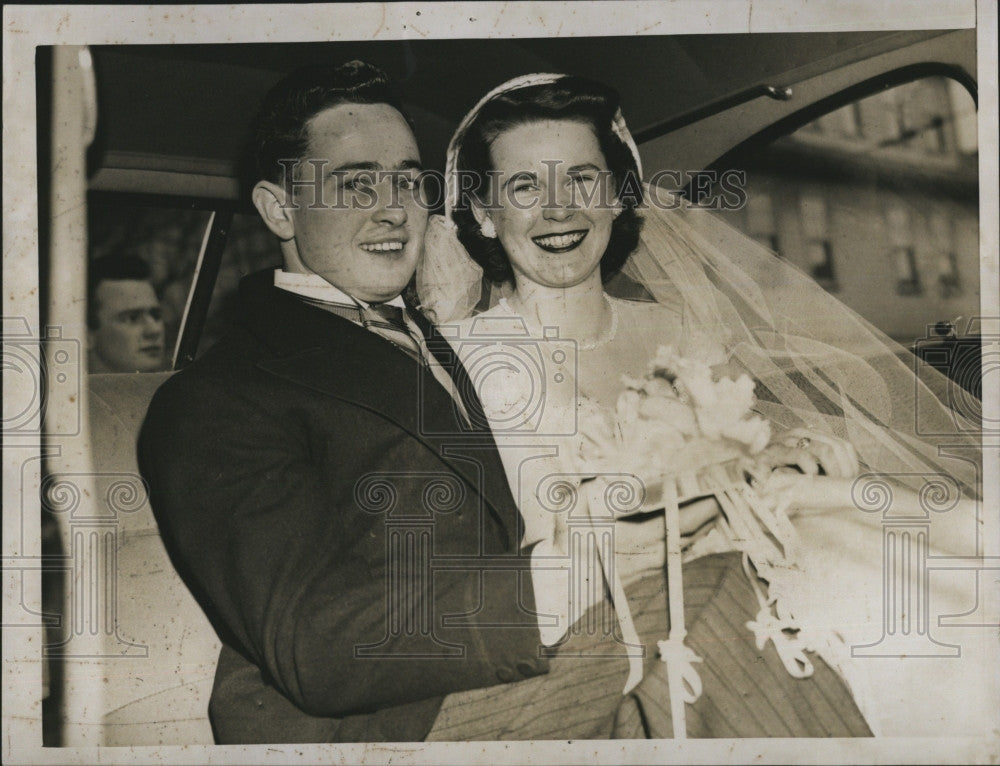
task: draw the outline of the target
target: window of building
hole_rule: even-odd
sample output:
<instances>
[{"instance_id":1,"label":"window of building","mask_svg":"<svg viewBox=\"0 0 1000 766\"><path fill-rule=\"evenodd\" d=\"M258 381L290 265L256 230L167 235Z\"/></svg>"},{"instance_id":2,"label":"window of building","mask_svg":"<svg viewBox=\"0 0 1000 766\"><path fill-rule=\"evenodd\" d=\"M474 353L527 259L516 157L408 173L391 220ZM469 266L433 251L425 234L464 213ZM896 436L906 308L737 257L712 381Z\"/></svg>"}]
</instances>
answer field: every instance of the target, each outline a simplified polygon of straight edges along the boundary
<instances>
[{"instance_id":1,"label":"window of building","mask_svg":"<svg viewBox=\"0 0 1000 766\"><path fill-rule=\"evenodd\" d=\"M931 239L937 258L937 276L938 290L941 297L945 299L956 297L962 293L960 280L958 258L955 247L954 228L952 219L945 212L936 212L931 219Z\"/></svg>"},{"instance_id":2,"label":"window of building","mask_svg":"<svg viewBox=\"0 0 1000 766\"><path fill-rule=\"evenodd\" d=\"M236 318L236 304L239 281L248 274L267 268L280 267L282 260L277 238L269 231L256 211L234 214L208 310L205 325L199 339L197 356L201 356L232 327Z\"/></svg>"},{"instance_id":3,"label":"window of building","mask_svg":"<svg viewBox=\"0 0 1000 766\"><path fill-rule=\"evenodd\" d=\"M949 251L941 255L939 262L939 267L938 284L941 297L946 299L958 296L962 293L958 269L958 260L955 251Z\"/></svg>"},{"instance_id":4,"label":"window of building","mask_svg":"<svg viewBox=\"0 0 1000 766\"><path fill-rule=\"evenodd\" d=\"M896 289L898 294L907 296L918 295L923 292L913 240L911 216L907 208L901 205L893 205L886 211L886 223L891 251L891 260L896 276Z\"/></svg>"},{"instance_id":5,"label":"window of building","mask_svg":"<svg viewBox=\"0 0 1000 766\"><path fill-rule=\"evenodd\" d=\"M751 236L763 245L777 254L781 256L781 245L778 235L771 194L766 192L757 192L748 195L747 200L748 232Z\"/></svg>"},{"instance_id":6,"label":"window of building","mask_svg":"<svg viewBox=\"0 0 1000 766\"><path fill-rule=\"evenodd\" d=\"M828 208L825 198L817 194L806 194L800 197L799 209L805 248L805 260L810 274L829 291L838 289L837 277L834 262L834 255L831 241L829 237L829 217Z\"/></svg>"},{"instance_id":7,"label":"window of building","mask_svg":"<svg viewBox=\"0 0 1000 766\"><path fill-rule=\"evenodd\" d=\"M897 283L897 292L901 295L920 295L923 291L918 271L914 247L895 247L893 251L892 258L898 276Z\"/></svg>"},{"instance_id":8,"label":"window of building","mask_svg":"<svg viewBox=\"0 0 1000 766\"><path fill-rule=\"evenodd\" d=\"M818 120L823 124L824 132L840 137L855 138L859 136L860 130L859 114L856 103L851 103L826 115Z\"/></svg>"},{"instance_id":9,"label":"window of building","mask_svg":"<svg viewBox=\"0 0 1000 766\"><path fill-rule=\"evenodd\" d=\"M141 281L148 281L154 294L162 330L157 336L153 327L147 329L148 345L160 347L161 361L155 365L129 359L108 348L107 365L95 357L89 371L127 371L123 365L141 366L140 372L171 369L196 267L212 216L211 211L122 204L97 198L88 204L90 263L99 258L137 257L148 266L148 276ZM198 345L198 355L202 354L233 325L238 281L248 273L282 264L277 241L255 211L235 214L226 239L221 262ZM141 296L123 292L121 300L138 300ZM152 326L156 319L137 316L137 320ZM101 292L119 298L109 287ZM116 338L108 333L108 343Z\"/></svg>"},{"instance_id":10,"label":"window of building","mask_svg":"<svg viewBox=\"0 0 1000 766\"><path fill-rule=\"evenodd\" d=\"M905 137L909 139L912 148L934 154L942 154L949 149L948 136L945 129L946 119L949 115L949 97L944 81L939 78L930 78L916 81L900 89L900 100L905 126Z\"/></svg>"},{"instance_id":11,"label":"window of building","mask_svg":"<svg viewBox=\"0 0 1000 766\"><path fill-rule=\"evenodd\" d=\"M98 274L109 275L94 285L88 308L90 372L149 372L169 369L202 244L211 215L209 211L122 203L117 200L97 197L88 202L88 243L91 278ZM134 264L136 259L145 265L140 272Z\"/></svg>"},{"instance_id":12,"label":"window of building","mask_svg":"<svg viewBox=\"0 0 1000 766\"><path fill-rule=\"evenodd\" d=\"M975 155L978 151L978 117L975 103L967 90L956 81L947 78L946 85L951 112L949 123L953 126L955 138L955 150L962 155Z\"/></svg>"},{"instance_id":13,"label":"window of building","mask_svg":"<svg viewBox=\"0 0 1000 766\"><path fill-rule=\"evenodd\" d=\"M941 77L930 77L890 88L849 104L814 121L809 126L823 124L822 132L863 139L878 148L901 148L924 154L973 153L977 150L975 104L965 89L953 80Z\"/></svg>"},{"instance_id":14,"label":"window of building","mask_svg":"<svg viewBox=\"0 0 1000 766\"><path fill-rule=\"evenodd\" d=\"M978 201L978 127L975 101L963 85L945 77L937 76L901 83L896 78L822 115L810 113L811 121L767 144L748 142L744 156L726 156L726 168L746 172L748 194L745 208L728 218L748 235L802 269L851 308L893 338L909 345L937 322L957 315L974 316L979 312ZM768 287L783 288L783 284L763 272L753 277Z\"/></svg>"}]
</instances>

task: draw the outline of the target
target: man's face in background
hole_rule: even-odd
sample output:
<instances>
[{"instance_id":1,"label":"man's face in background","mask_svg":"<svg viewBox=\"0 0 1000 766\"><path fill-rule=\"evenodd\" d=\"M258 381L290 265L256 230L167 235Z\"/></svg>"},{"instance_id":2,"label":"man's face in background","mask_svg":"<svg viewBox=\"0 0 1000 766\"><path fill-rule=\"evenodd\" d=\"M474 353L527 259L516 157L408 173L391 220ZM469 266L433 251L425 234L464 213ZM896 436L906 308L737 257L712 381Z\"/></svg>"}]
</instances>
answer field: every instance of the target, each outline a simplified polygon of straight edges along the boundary
<instances>
[{"instance_id":1,"label":"man's face in background","mask_svg":"<svg viewBox=\"0 0 1000 766\"><path fill-rule=\"evenodd\" d=\"M152 286L147 280L102 280L95 291L97 328L88 331L89 372L150 372L164 369L164 325L160 305Z\"/></svg>"}]
</instances>

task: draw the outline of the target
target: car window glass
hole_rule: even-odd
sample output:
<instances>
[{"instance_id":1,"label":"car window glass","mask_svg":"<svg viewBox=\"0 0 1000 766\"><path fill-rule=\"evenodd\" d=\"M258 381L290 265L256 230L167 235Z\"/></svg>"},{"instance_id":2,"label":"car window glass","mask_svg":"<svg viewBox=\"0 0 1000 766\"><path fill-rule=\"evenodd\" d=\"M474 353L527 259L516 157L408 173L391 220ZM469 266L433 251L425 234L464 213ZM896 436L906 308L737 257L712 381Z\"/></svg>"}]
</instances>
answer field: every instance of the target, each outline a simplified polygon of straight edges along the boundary
<instances>
[{"instance_id":1,"label":"car window glass","mask_svg":"<svg viewBox=\"0 0 1000 766\"><path fill-rule=\"evenodd\" d=\"M959 335L979 310L978 198L976 110L973 99L961 84L945 77L930 77L885 89L831 111L731 164L731 169L746 172L745 202L739 209L723 211L726 219L809 274L837 297L896 340L910 346L938 322L951 322Z\"/></svg>"},{"instance_id":2,"label":"car window glass","mask_svg":"<svg viewBox=\"0 0 1000 766\"><path fill-rule=\"evenodd\" d=\"M211 215L208 211L156 206L132 206L91 199L88 205L88 239L90 275L107 274L114 279L102 279L88 299L88 321L91 362L88 366L89 372L149 372L169 368L202 242ZM159 365L151 361L153 345L159 345L162 351ZM158 323L162 323L162 339L154 340ZM143 336L138 340L133 339L136 332Z\"/></svg>"},{"instance_id":3,"label":"car window glass","mask_svg":"<svg viewBox=\"0 0 1000 766\"><path fill-rule=\"evenodd\" d=\"M277 239L266 227L257 212L235 213L226 244L218 275L209 307L205 325L199 341L197 356L201 356L208 349L226 332L235 319L237 289L239 281L243 276L262 269L281 266L281 255Z\"/></svg>"}]
</instances>

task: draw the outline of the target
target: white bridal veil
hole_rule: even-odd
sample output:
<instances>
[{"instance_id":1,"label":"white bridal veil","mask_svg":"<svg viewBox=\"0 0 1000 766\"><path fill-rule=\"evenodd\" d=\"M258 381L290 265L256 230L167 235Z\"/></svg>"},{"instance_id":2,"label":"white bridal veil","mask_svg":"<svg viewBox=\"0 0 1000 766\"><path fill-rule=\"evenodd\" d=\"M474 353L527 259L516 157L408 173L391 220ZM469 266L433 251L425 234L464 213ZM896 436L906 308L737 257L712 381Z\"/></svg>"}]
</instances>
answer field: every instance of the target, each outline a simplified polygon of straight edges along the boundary
<instances>
[{"instance_id":1,"label":"white bridal veil","mask_svg":"<svg viewBox=\"0 0 1000 766\"><path fill-rule=\"evenodd\" d=\"M648 298L682 311L686 335L722 343L733 363L757 380L758 410L778 428L808 427L850 441L865 468L929 496L936 511L960 495L979 495L981 464L980 426L950 405L967 401L960 389L935 370L918 363L915 357L821 288L809 277L708 210L698 209L658 188L644 185L643 227L639 246L623 267L623 274L643 288ZM513 80L488 93L462 121L449 146L446 171L447 197L445 217L432 217L416 284L423 309L440 325L472 315L483 296L483 273L459 243L450 214L458 202L456 157L467 128L484 104L502 92L555 81L563 75L539 74ZM639 161L638 151L619 112L612 127ZM491 304L505 291L502 285L491 288Z\"/></svg>"}]
</instances>

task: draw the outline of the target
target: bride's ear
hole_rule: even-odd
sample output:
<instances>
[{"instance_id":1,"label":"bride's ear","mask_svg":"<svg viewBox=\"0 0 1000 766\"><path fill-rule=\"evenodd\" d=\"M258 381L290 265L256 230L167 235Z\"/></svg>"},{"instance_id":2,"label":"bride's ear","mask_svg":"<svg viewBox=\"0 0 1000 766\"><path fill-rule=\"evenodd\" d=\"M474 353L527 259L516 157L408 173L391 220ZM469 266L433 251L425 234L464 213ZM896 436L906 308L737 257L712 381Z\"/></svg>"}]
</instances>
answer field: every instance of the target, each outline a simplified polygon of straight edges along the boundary
<instances>
[{"instance_id":1,"label":"bride's ear","mask_svg":"<svg viewBox=\"0 0 1000 766\"><path fill-rule=\"evenodd\" d=\"M493 239L497 236L494 224L487 211L475 198L470 196L470 207L474 217L479 225L481 234L487 238Z\"/></svg>"}]
</instances>

